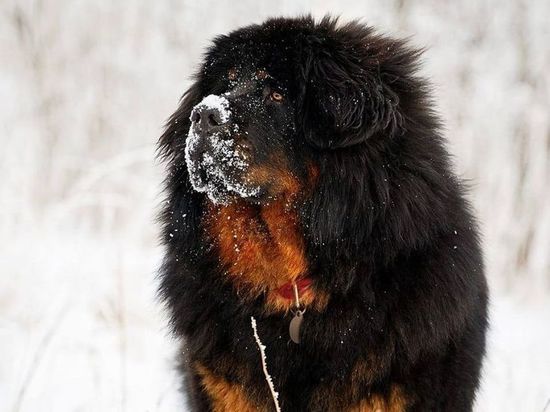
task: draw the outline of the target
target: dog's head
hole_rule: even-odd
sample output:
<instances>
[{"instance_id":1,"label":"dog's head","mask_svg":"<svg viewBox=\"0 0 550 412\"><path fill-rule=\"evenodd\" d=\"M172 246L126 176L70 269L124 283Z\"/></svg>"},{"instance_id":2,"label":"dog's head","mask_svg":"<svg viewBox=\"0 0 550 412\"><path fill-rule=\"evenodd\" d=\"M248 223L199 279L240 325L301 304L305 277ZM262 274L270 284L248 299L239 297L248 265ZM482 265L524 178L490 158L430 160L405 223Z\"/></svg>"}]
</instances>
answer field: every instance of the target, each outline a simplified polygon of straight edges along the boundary
<instances>
[{"instance_id":1,"label":"dog's head","mask_svg":"<svg viewBox=\"0 0 550 412\"><path fill-rule=\"evenodd\" d=\"M224 54L225 47L219 44L212 52L212 62L206 65L205 78L208 85L205 97L192 108L190 115L190 124L185 147L186 163L191 181L195 190L206 193L211 200L217 203L228 203L237 196L250 201L261 202L279 195L283 192L295 190L296 176L300 174L296 150L295 104L289 93L289 74L276 69L265 54L253 55L254 50L246 43ZM222 54L227 60L221 59Z\"/></svg>"},{"instance_id":2,"label":"dog's head","mask_svg":"<svg viewBox=\"0 0 550 412\"><path fill-rule=\"evenodd\" d=\"M407 47L403 42L376 35L370 28L356 22L338 27L336 19L326 18L319 22L307 17L298 19L272 19L261 25L250 26L217 38L209 49L193 84L185 94L179 108L171 118L160 142L161 152L179 168L184 165L195 192L204 193L215 203L229 203L240 197L246 201L260 203L289 192L309 192L309 215L307 225L317 243L328 243L344 237L368 236L369 219L366 212L385 203L388 190L384 168L393 149L391 141L405 133L408 119L412 119L415 128L429 130L435 123L430 113L422 111L426 101L425 85L415 77L418 52Z\"/></svg>"}]
</instances>

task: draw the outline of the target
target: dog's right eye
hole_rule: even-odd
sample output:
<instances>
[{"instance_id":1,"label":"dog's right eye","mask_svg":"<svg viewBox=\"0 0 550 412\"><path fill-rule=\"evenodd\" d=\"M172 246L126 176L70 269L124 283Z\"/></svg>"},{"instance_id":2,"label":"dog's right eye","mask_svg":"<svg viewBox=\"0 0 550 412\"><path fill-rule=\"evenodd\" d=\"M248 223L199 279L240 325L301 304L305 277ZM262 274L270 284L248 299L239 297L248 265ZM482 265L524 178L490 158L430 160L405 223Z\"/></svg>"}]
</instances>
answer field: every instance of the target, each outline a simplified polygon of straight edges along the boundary
<instances>
[{"instance_id":1,"label":"dog's right eye","mask_svg":"<svg viewBox=\"0 0 550 412\"><path fill-rule=\"evenodd\" d=\"M272 91L270 95L270 99L273 101L277 102L281 102L284 98L284 96L280 93L276 91Z\"/></svg>"}]
</instances>

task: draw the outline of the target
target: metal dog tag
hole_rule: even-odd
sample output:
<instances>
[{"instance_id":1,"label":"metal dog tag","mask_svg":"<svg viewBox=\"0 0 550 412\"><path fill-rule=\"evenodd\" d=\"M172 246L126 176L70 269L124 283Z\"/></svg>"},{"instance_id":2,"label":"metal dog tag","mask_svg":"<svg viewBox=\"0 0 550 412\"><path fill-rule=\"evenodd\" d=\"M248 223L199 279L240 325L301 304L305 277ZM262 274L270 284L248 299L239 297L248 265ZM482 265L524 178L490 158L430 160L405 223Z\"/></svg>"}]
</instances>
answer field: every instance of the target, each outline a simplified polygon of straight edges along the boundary
<instances>
[{"instance_id":1,"label":"metal dog tag","mask_svg":"<svg viewBox=\"0 0 550 412\"><path fill-rule=\"evenodd\" d=\"M291 321L289 327L289 334L291 339L294 343L299 344L300 342L300 330L303 319L303 311L298 310Z\"/></svg>"}]
</instances>

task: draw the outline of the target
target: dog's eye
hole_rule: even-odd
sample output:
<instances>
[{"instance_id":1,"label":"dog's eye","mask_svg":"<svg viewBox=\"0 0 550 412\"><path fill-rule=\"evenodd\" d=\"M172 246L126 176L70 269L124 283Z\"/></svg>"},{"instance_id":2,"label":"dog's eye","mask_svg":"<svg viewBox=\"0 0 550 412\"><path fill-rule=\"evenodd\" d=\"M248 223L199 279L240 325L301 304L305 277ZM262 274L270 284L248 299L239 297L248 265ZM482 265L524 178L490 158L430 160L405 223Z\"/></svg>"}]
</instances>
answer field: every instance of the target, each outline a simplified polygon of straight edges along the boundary
<instances>
[{"instance_id":1,"label":"dog's eye","mask_svg":"<svg viewBox=\"0 0 550 412\"><path fill-rule=\"evenodd\" d=\"M237 79L237 75L238 73L236 68L232 68L228 70L228 72L227 76L229 80L233 80L232 81Z\"/></svg>"},{"instance_id":2,"label":"dog's eye","mask_svg":"<svg viewBox=\"0 0 550 412\"><path fill-rule=\"evenodd\" d=\"M284 98L284 96L280 93L276 91L272 91L274 92L271 92L270 97L271 100L277 102L281 102Z\"/></svg>"}]
</instances>

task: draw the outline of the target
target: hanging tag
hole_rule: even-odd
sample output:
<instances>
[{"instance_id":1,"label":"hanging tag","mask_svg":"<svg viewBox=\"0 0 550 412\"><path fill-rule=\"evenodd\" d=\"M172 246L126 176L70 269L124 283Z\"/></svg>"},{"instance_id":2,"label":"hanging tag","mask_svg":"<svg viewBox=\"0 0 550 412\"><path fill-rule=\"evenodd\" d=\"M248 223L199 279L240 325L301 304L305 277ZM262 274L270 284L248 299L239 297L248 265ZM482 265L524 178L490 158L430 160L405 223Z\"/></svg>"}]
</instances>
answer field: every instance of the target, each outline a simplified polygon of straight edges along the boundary
<instances>
[{"instance_id":1,"label":"hanging tag","mask_svg":"<svg viewBox=\"0 0 550 412\"><path fill-rule=\"evenodd\" d=\"M291 339L294 343L299 344L300 342L300 330L303 319L303 315L304 311L298 310L291 321L289 327L289 334Z\"/></svg>"}]
</instances>

